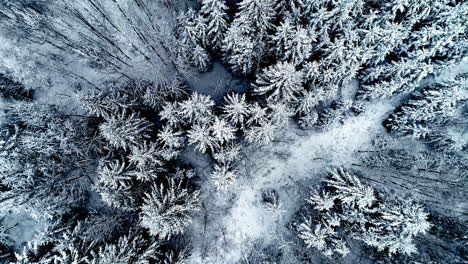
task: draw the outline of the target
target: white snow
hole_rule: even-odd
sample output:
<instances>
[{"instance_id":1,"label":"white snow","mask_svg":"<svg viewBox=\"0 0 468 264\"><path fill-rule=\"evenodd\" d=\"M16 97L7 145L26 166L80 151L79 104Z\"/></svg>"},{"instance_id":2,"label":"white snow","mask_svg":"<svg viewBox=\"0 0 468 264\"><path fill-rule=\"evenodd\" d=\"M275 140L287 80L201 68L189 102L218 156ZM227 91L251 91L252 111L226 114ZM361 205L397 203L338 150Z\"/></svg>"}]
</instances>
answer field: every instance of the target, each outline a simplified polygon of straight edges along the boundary
<instances>
[{"instance_id":1,"label":"white snow","mask_svg":"<svg viewBox=\"0 0 468 264\"><path fill-rule=\"evenodd\" d=\"M205 95L209 95L217 103L221 102L225 94L232 92L244 92L247 86L247 82L237 79L218 61L213 61L212 69L208 72L199 74L195 76L188 80L189 85L192 90L200 93Z\"/></svg>"},{"instance_id":2,"label":"white snow","mask_svg":"<svg viewBox=\"0 0 468 264\"><path fill-rule=\"evenodd\" d=\"M16 251L21 251L23 246L28 242L33 240L34 237L41 232L44 228L44 224L35 220L29 215L25 213L23 214L15 214L11 213L6 215L5 216L3 224L6 226L13 228L9 229L8 235L10 235L13 240Z\"/></svg>"},{"instance_id":3,"label":"white snow","mask_svg":"<svg viewBox=\"0 0 468 264\"><path fill-rule=\"evenodd\" d=\"M205 189L204 205L206 209L207 220L205 225L205 214L201 215L196 221L191 231L194 235L194 253L189 263L235 263L248 254L249 244L257 239L262 239L266 244L276 237L277 232L288 222L290 215L294 213L304 194L311 186L302 185L310 182L319 183L324 170L330 166L344 166L349 165L355 161L355 154L357 150L367 149L373 136L384 131L380 123L394 107L388 103L376 103L369 107L365 113L359 116L347 119L343 125L335 124L333 128L325 132L310 132L300 136L295 129L289 128L279 139L286 142L279 142L261 148L249 147L246 151L247 155L239 167L241 176L228 194L217 193L215 189ZM282 216L278 217L273 216L262 204L262 189L273 188L278 191L284 210ZM207 248L212 250L215 248L224 250L222 252L205 250ZM234 204L228 201L234 197ZM203 234L197 233L203 230Z\"/></svg>"}]
</instances>

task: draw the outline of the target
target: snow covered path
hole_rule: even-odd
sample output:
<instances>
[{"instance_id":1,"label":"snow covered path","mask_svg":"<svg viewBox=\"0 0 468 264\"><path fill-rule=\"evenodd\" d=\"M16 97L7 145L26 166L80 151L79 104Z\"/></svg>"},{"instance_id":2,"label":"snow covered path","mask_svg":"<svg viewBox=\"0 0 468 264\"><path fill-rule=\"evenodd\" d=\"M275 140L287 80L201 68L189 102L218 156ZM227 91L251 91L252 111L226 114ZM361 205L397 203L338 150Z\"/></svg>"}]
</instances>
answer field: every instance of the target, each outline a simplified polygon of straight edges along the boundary
<instances>
[{"instance_id":1,"label":"snow covered path","mask_svg":"<svg viewBox=\"0 0 468 264\"><path fill-rule=\"evenodd\" d=\"M301 183L318 184L325 169L329 166L344 166L349 165L355 161L355 154L357 150L366 149L374 136L384 130L380 124L389 111L393 109L391 103L375 103L364 113L359 116L346 119L345 124L337 125L324 133L312 132L299 136L296 130L292 129L287 130L274 144L259 148L249 147L246 151L246 157L239 167L241 175L229 193L221 193L215 190L212 184L204 184L204 209L192 226L194 253L189 263L235 263L250 252L245 252L256 239L262 239L262 244L267 244L288 221L291 214L296 211L309 187ZM278 192L284 213L280 216L275 216L262 205L262 190L274 188ZM208 251L214 249L222 250L217 252Z\"/></svg>"}]
</instances>

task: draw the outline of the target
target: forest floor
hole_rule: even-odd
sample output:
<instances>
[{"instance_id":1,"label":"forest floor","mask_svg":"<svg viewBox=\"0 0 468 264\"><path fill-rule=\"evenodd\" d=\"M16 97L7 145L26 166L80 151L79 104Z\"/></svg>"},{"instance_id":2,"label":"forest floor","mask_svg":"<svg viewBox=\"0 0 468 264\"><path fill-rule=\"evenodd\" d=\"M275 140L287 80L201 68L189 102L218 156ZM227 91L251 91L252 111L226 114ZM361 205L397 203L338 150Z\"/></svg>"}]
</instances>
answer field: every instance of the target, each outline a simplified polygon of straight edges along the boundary
<instances>
[{"instance_id":1,"label":"forest floor","mask_svg":"<svg viewBox=\"0 0 468 264\"><path fill-rule=\"evenodd\" d=\"M396 106L399 102L386 100L369 105L365 112L359 115L345 119L343 123L336 123L324 132L311 130L307 131L297 129L293 124L279 133L278 138L274 143L266 146L248 146L243 149L243 157L238 166L239 177L233 186L226 192L217 191L210 177L212 165L208 158L188 148L183 155L199 173L202 198L202 210L197 213L193 222L186 234L192 241L193 251L189 263L235 263L250 254L248 250L255 244L267 245L272 244L281 244L281 237L291 235L286 227L302 204L308 192L322 180L327 168L334 166L350 166L358 160L357 152L371 147L372 139L377 135L386 133L381 123ZM217 103L221 103L224 95L230 92L244 92L248 86L247 81L237 80L219 62L215 62L211 71L189 81L189 85L192 90L212 96ZM43 226L28 217L10 215L6 222L13 224L23 223L10 230L18 248L41 230ZM70 107L73 95L70 87L61 91L53 90L54 94L62 94L65 100L51 101L51 92L38 92L37 99L42 102L60 105L66 104ZM277 190L282 207L274 214L266 208L262 200L262 192L268 189ZM468 71L468 61L449 70L442 77Z\"/></svg>"},{"instance_id":2,"label":"forest floor","mask_svg":"<svg viewBox=\"0 0 468 264\"><path fill-rule=\"evenodd\" d=\"M262 245L267 245L279 235L303 202L304 198L314 185L318 185L326 170L331 166L349 166L356 161L356 152L367 148L375 135L385 132L381 122L393 108L391 104L382 102L371 105L366 112L358 116L347 119L344 124L335 124L328 130L324 132L298 130L292 126L282 132L277 141L271 145L258 147L247 147L244 151L244 157L238 167L241 176L230 189L224 193L216 190L209 177L210 167L203 167L203 177L208 182L202 183L203 209L196 219L190 231L193 238L195 250L190 263L235 263L248 254L247 250L258 240L262 240ZM278 192L282 206L276 215L267 209L262 202L262 196L263 190L273 189ZM221 252L205 251L214 248Z\"/></svg>"},{"instance_id":3,"label":"forest floor","mask_svg":"<svg viewBox=\"0 0 468 264\"><path fill-rule=\"evenodd\" d=\"M335 166L351 167L358 163L358 152L372 149L372 139L379 135L387 134L381 122L400 104L400 99L375 101L360 115L345 119L343 123L335 123L326 132L298 130L292 125L281 132L273 144L258 147L250 146L243 150L244 155L238 166L240 176L232 187L226 192L217 191L210 178L211 167L209 161L201 155L196 155L192 152L187 156L191 164L196 167L203 181L200 183L203 200L203 208L197 215L188 233L193 242L193 253L189 263L236 263L249 255L253 245L260 243L262 247L271 244L282 244L282 237L290 235L290 230L286 228L294 215L304 203L304 199L314 186L319 185L328 168ZM274 190L280 195L281 209L275 214L268 210L262 200L263 190ZM441 74L438 78L444 78L464 72L468 72L468 60ZM419 148L420 146L412 140L408 141L402 140L401 147ZM215 65L217 82L223 84L220 65ZM211 87L205 85L214 79L205 77L202 87ZM232 83L232 77L228 72L226 75ZM431 82L433 79L427 79L421 84ZM352 264L353 258L347 258Z\"/></svg>"}]
</instances>

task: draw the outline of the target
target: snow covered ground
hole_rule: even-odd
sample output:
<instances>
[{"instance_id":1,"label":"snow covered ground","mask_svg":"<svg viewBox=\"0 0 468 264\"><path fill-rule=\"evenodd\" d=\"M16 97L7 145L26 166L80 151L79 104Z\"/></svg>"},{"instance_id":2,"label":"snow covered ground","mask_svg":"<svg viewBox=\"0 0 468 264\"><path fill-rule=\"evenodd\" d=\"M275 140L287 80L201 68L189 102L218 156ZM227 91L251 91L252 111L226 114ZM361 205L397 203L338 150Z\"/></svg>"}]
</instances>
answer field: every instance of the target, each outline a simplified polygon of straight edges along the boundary
<instances>
[{"instance_id":1,"label":"snow covered ground","mask_svg":"<svg viewBox=\"0 0 468 264\"><path fill-rule=\"evenodd\" d=\"M248 85L248 81L242 80L236 78L224 67L220 61L215 61L212 66L212 69L208 72L195 76L188 81L191 90L196 91L200 93L205 95L209 95L216 103L220 103L223 99L225 94L232 92L236 92L238 93L245 92Z\"/></svg>"},{"instance_id":2,"label":"snow covered ground","mask_svg":"<svg viewBox=\"0 0 468 264\"><path fill-rule=\"evenodd\" d=\"M193 254L188 263L227 263L234 263L249 255L253 244L259 240L265 246L281 238L281 233L287 231L285 227L303 202L303 198L314 186L319 184L327 168L331 166L351 167L352 163L359 163L357 151L371 149L371 139L378 135L387 133L381 123L395 107L399 105L398 99L375 102L361 115L346 119L343 124L334 124L332 128L324 132L298 130L291 126L280 133L277 141L270 145L258 147L250 146L244 149L244 157L238 167L241 176L226 194L216 190L210 179L211 165L198 155L198 162L194 159L197 155L191 155L192 165L198 167L205 181L202 185L203 208L188 231L193 243ZM203 74L198 82L192 82L194 89L202 93L213 95L209 90L204 91L197 87L211 87L216 77L223 84L232 77L221 66L215 63L212 73ZM273 215L262 202L262 192L267 189L273 189L278 192L282 206L279 216ZM468 72L468 60L465 61L441 74L435 78L449 78L457 74ZM349 88L342 96L352 97L354 89Z\"/></svg>"},{"instance_id":3,"label":"snow covered ground","mask_svg":"<svg viewBox=\"0 0 468 264\"><path fill-rule=\"evenodd\" d=\"M304 132L291 128L284 131L278 142L258 148L248 147L245 151L245 157L238 168L241 176L227 193L221 193L215 190L213 184L204 184L204 209L198 217L192 227L194 251L190 263L234 263L250 253L245 250L251 247L250 243L260 238L265 245L273 239L277 238L278 232L288 221L302 201L303 196L311 187L310 182L319 183L325 169L330 166L343 166L350 165L356 161L355 151L366 149L370 144L371 139L377 134L383 132L381 124L382 120L393 107L390 103L375 103L363 114L349 119L342 125L337 124L326 132ZM262 190L273 188L278 192L282 205L282 209L279 216L272 215L262 202ZM208 182L210 167L205 170ZM213 249L224 250L213 253Z\"/></svg>"}]
</instances>

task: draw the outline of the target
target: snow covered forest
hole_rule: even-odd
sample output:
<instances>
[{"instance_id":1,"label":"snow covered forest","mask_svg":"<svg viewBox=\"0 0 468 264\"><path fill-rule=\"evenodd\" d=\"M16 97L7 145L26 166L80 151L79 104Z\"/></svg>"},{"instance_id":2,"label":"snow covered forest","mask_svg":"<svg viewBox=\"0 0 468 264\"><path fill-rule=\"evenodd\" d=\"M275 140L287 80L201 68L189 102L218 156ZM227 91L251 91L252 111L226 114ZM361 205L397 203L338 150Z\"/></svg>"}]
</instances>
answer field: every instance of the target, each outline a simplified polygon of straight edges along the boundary
<instances>
[{"instance_id":1,"label":"snow covered forest","mask_svg":"<svg viewBox=\"0 0 468 264\"><path fill-rule=\"evenodd\" d=\"M468 2L461 0L47 0L0 0L0 264L275 264L468 263Z\"/></svg>"}]
</instances>

